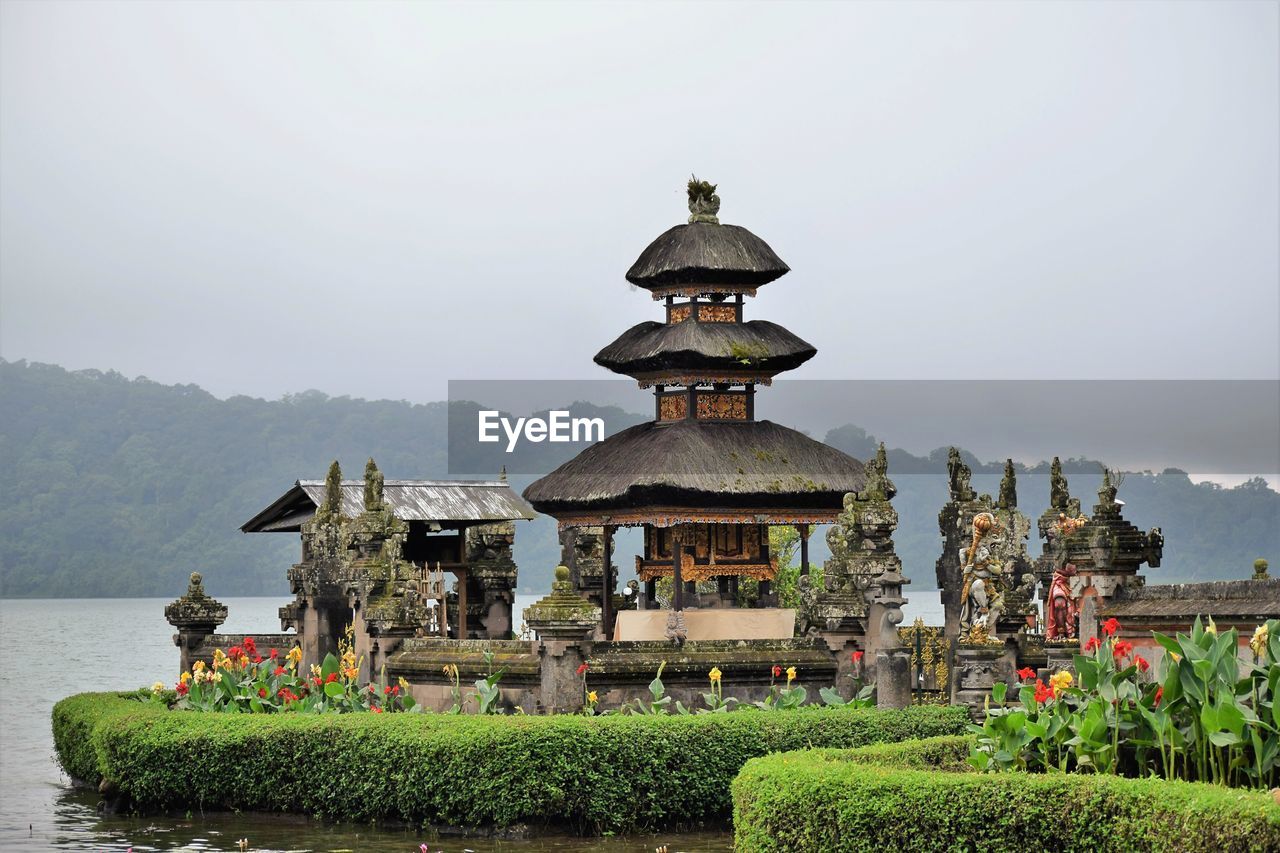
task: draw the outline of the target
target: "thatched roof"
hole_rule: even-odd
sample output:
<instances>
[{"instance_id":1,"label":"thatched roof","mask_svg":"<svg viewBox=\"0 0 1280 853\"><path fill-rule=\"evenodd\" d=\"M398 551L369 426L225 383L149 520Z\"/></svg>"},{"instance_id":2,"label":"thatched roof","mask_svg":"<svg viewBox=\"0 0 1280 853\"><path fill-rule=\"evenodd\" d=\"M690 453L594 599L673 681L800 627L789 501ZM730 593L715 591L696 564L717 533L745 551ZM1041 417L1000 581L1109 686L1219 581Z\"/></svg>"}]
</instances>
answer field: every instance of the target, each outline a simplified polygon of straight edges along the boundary
<instances>
[{"instance_id":1,"label":"thatched roof","mask_svg":"<svg viewBox=\"0 0 1280 853\"><path fill-rule=\"evenodd\" d=\"M662 370L753 370L771 375L797 367L817 353L815 348L783 327L769 321L755 320L742 323L701 323L688 321L672 324L645 321L629 329L595 356L596 363L615 372L630 375Z\"/></svg>"},{"instance_id":2,"label":"thatched roof","mask_svg":"<svg viewBox=\"0 0 1280 853\"><path fill-rule=\"evenodd\" d=\"M1122 587L1116 597L1102 609L1101 617L1116 617L1122 624L1127 621L1144 622L1182 621L1189 624L1195 616L1223 621L1261 622L1280 615L1280 578L1259 581L1245 580L1145 586L1131 589Z\"/></svg>"},{"instance_id":3,"label":"thatched roof","mask_svg":"<svg viewBox=\"0 0 1280 853\"><path fill-rule=\"evenodd\" d=\"M789 268L762 239L740 226L696 222L673 227L654 240L642 253L626 274L627 281L645 288L679 284L759 286L772 281L788 272Z\"/></svg>"},{"instance_id":4,"label":"thatched roof","mask_svg":"<svg viewBox=\"0 0 1280 853\"><path fill-rule=\"evenodd\" d=\"M510 487L507 481L389 480L384 481L384 501L396 517L406 521L479 523L534 518L533 510ZM325 500L325 480L299 480L279 498L240 527L243 532L297 532ZM342 480L341 485L342 515L354 518L363 511L364 480Z\"/></svg>"},{"instance_id":5,"label":"thatched roof","mask_svg":"<svg viewBox=\"0 0 1280 853\"><path fill-rule=\"evenodd\" d=\"M590 447L526 489L523 494L538 511L553 515L578 511L621 510L650 506L736 508L769 507L840 509L845 493L865 488L865 470L862 462L789 428L767 421L735 423L683 421L663 424L647 422L622 431Z\"/></svg>"}]
</instances>

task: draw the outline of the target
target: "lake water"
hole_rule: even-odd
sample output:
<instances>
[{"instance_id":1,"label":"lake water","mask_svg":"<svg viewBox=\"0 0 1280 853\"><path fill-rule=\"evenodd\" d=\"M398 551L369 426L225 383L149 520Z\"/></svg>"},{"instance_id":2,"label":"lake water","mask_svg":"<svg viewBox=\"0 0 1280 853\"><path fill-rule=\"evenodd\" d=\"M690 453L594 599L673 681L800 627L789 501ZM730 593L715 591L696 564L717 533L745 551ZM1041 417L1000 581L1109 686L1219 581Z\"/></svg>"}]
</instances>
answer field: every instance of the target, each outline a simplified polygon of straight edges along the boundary
<instances>
[{"instance_id":1,"label":"lake water","mask_svg":"<svg viewBox=\"0 0 1280 853\"><path fill-rule=\"evenodd\" d=\"M673 851L724 851L732 848L727 833L675 834L599 840L548 836L522 841L432 838L412 829L323 824L303 818L213 813L188 818L99 816L96 792L74 790L54 760L50 716L54 703L74 693L138 688L160 679L169 685L177 676L178 652L172 643L173 630L162 617L166 599L62 599L58 600L0 600L0 646L4 651L4 687L0 695L0 848L6 851L71 850L237 850L236 839L248 838L252 850L302 850L417 851L426 842L431 851L490 853L530 853L546 851L652 851L663 843ZM279 632L276 612L284 598L226 599L230 616L221 629L227 632ZM930 624L940 624L941 612L935 592L921 591L906 609L907 624L918 615ZM517 596L517 608L522 609L538 597Z\"/></svg>"}]
</instances>

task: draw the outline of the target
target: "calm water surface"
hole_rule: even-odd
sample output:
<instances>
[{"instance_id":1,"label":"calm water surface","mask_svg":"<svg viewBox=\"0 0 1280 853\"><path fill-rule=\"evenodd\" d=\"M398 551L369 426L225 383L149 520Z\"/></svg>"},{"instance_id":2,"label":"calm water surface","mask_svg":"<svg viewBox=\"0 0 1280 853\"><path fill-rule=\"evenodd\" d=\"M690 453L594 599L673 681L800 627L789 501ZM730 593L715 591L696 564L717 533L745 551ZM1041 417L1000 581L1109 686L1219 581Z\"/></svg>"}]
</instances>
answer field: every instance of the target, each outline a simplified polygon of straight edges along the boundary
<instances>
[{"instance_id":1,"label":"calm water surface","mask_svg":"<svg viewBox=\"0 0 1280 853\"><path fill-rule=\"evenodd\" d=\"M0 849L7 851L70 850L238 850L237 839L248 838L251 850L294 850L416 851L425 842L431 851L490 853L541 853L552 850L648 852L665 843L671 851L730 851L732 841L727 833L677 834L606 839L547 836L524 841L433 838L411 829L325 824L299 817L218 813L180 817L104 817L96 813L97 793L74 790L54 759L50 722L51 707L60 699L78 692L132 689L160 680L170 684L177 675L178 652L172 643L172 629L163 618L164 599L67 599L59 600L0 600L0 649L4 649L4 689L0 694ZM221 629L227 632L278 632L276 612L284 598L225 599L230 616ZM935 593L921 592L915 606L907 608L907 622L919 615L936 625L941 617ZM516 606L522 609L537 597L519 595Z\"/></svg>"}]
</instances>

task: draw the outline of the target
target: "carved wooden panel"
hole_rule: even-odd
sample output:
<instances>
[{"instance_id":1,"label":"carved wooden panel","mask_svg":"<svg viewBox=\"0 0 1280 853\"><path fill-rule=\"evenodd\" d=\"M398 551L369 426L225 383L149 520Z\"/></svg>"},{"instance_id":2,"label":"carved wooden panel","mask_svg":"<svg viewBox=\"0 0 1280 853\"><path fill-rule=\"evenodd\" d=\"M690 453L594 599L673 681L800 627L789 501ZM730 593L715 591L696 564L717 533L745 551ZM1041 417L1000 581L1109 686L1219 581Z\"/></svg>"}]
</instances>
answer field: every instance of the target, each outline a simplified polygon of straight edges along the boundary
<instances>
[{"instance_id":1,"label":"carved wooden panel","mask_svg":"<svg viewBox=\"0 0 1280 853\"><path fill-rule=\"evenodd\" d=\"M686 418L688 413L688 397L684 394L668 395L659 398L659 419L663 421L680 420Z\"/></svg>"},{"instance_id":2,"label":"carved wooden panel","mask_svg":"<svg viewBox=\"0 0 1280 853\"><path fill-rule=\"evenodd\" d=\"M698 393L697 398L697 406L696 417L701 420L713 420L717 419L734 420L747 420L747 401L745 395L739 394L709 393Z\"/></svg>"},{"instance_id":3,"label":"carved wooden panel","mask_svg":"<svg viewBox=\"0 0 1280 853\"><path fill-rule=\"evenodd\" d=\"M705 323L733 323L737 321L736 307L732 305L698 305L698 321Z\"/></svg>"},{"instance_id":4,"label":"carved wooden panel","mask_svg":"<svg viewBox=\"0 0 1280 853\"><path fill-rule=\"evenodd\" d=\"M691 314L691 306L687 304L670 307L668 313L668 324L676 324L682 322L690 318Z\"/></svg>"}]
</instances>

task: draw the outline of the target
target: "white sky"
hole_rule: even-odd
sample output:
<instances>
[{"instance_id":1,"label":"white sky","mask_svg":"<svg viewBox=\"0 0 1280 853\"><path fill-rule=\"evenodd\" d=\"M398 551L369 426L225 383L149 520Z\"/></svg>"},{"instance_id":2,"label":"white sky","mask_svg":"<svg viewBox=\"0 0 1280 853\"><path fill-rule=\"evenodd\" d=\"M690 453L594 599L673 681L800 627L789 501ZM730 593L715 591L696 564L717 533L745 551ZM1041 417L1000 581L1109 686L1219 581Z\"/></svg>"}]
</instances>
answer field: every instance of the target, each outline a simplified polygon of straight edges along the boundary
<instances>
[{"instance_id":1,"label":"white sky","mask_svg":"<svg viewBox=\"0 0 1280 853\"><path fill-rule=\"evenodd\" d=\"M267 397L308 389L373 398L442 399L447 378L604 378L590 357L625 328L659 313L622 275L649 240L686 216L682 184L691 171L720 183L723 221L745 225L766 239L795 270L749 306L749 316L777 320L820 349L799 378L1280 378L1280 133L1280 29L1275 2L708 4L380 4L17 2L0 3L0 356L103 369Z\"/></svg>"}]
</instances>

